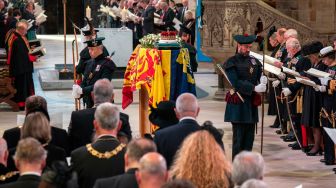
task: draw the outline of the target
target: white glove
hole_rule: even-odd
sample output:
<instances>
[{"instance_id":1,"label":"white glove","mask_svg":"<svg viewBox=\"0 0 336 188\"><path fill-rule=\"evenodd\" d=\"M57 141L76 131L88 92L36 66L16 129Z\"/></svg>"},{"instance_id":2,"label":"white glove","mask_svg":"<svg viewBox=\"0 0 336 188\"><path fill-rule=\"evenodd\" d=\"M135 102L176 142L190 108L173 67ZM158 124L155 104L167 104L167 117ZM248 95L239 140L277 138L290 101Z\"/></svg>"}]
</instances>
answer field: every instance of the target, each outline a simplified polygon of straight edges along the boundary
<instances>
[{"instance_id":1,"label":"white glove","mask_svg":"<svg viewBox=\"0 0 336 188\"><path fill-rule=\"evenodd\" d=\"M319 78L321 82L322 85L327 86L328 85L328 81L332 79L328 77L324 77L326 78Z\"/></svg>"},{"instance_id":2,"label":"white glove","mask_svg":"<svg viewBox=\"0 0 336 188\"><path fill-rule=\"evenodd\" d=\"M261 83L259 84L256 86L255 85L254 91L260 93L262 93L266 91L266 88L267 90L266 84Z\"/></svg>"},{"instance_id":3,"label":"white glove","mask_svg":"<svg viewBox=\"0 0 336 188\"><path fill-rule=\"evenodd\" d=\"M276 80L272 82L272 86L275 87L277 87L280 83L280 81L278 80Z\"/></svg>"},{"instance_id":4,"label":"white glove","mask_svg":"<svg viewBox=\"0 0 336 188\"><path fill-rule=\"evenodd\" d=\"M286 97L290 95L292 93L289 88L283 88L282 91L283 95Z\"/></svg>"},{"instance_id":5,"label":"white glove","mask_svg":"<svg viewBox=\"0 0 336 188\"><path fill-rule=\"evenodd\" d=\"M279 79L284 80L286 78L286 74L285 74L281 72L278 76Z\"/></svg>"},{"instance_id":6,"label":"white glove","mask_svg":"<svg viewBox=\"0 0 336 188\"><path fill-rule=\"evenodd\" d=\"M323 93L324 92L326 92L326 86L318 86L319 91Z\"/></svg>"},{"instance_id":7,"label":"white glove","mask_svg":"<svg viewBox=\"0 0 336 188\"><path fill-rule=\"evenodd\" d=\"M260 83L265 84L266 85L268 81L267 77L263 75L260 77Z\"/></svg>"},{"instance_id":8,"label":"white glove","mask_svg":"<svg viewBox=\"0 0 336 188\"><path fill-rule=\"evenodd\" d=\"M73 84L72 95L74 98L80 98L80 96L83 92L81 87L79 85L75 84L74 86Z\"/></svg>"}]
</instances>

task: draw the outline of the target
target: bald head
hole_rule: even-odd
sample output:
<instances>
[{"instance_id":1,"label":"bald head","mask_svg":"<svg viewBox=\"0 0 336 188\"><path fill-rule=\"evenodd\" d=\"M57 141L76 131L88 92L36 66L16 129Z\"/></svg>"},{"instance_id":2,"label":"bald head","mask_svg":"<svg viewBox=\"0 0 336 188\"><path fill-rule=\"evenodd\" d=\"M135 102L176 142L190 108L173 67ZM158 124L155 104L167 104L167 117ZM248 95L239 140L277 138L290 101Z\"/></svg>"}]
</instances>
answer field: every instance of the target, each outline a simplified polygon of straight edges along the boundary
<instances>
[{"instance_id":1,"label":"bald head","mask_svg":"<svg viewBox=\"0 0 336 188\"><path fill-rule=\"evenodd\" d=\"M193 94L189 93L183 93L177 98L176 103L176 114L179 119L184 118L182 117L190 116L196 118L198 115L199 111L199 107L197 99Z\"/></svg>"}]
</instances>

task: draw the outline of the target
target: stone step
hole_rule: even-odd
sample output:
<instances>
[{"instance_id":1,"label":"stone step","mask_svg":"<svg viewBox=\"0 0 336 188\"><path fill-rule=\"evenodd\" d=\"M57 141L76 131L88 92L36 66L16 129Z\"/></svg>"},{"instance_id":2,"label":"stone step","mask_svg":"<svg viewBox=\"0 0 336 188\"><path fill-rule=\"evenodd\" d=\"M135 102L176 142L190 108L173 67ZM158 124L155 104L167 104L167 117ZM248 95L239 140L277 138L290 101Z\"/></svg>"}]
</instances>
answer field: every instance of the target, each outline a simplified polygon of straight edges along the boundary
<instances>
[{"instance_id":1,"label":"stone step","mask_svg":"<svg viewBox=\"0 0 336 188\"><path fill-rule=\"evenodd\" d=\"M72 81L74 80L59 80L59 71L57 70L39 70L38 73L38 75L40 83L42 90L71 90L74 82ZM114 86L114 88L119 89L121 89L123 85L123 79L112 79L112 82Z\"/></svg>"}]
</instances>

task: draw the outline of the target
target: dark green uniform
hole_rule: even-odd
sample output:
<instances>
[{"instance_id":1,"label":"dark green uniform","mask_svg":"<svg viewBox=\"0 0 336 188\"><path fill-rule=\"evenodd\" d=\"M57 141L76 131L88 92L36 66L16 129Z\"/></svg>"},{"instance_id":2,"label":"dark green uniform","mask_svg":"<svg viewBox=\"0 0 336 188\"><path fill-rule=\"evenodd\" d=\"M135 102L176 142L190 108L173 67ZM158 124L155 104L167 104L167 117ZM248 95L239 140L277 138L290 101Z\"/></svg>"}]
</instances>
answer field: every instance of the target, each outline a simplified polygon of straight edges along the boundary
<instances>
[{"instance_id":1,"label":"dark green uniform","mask_svg":"<svg viewBox=\"0 0 336 188\"><path fill-rule=\"evenodd\" d=\"M91 59L91 56L90 56L88 47L85 47L80 53L80 58L77 66L76 67L76 73L79 74L84 74L86 63L87 65L87 61ZM108 51L105 47L104 45L103 52L103 56L105 57L109 56L109 52Z\"/></svg>"},{"instance_id":2,"label":"dark green uniform","mask_svg":"<svg viewBox=\"0 0 336 188\"><path fill-rule=\"evenodd\" d=\"M190 64L192 72L197 72L198 63L197 62L196 57L197 51L194 46L190 45L190 44L183 41L182 43L182 47L185 48L187 48L189 52L190 62Z\"/></svg>"},{"instance_id":3,"label":"dark green uniform","mask_svg":"<svg viewBox=\"0 0 336 188\"><path fill-rule=\"evenodd\" d=\"M116 67L115 63L111 60L105 57L104 54L100 55L94 59L87 61L85 68L83 81L82 81L81 85L80 85L83 90L83 98L87 108L91 108L94 104L92 99L91 92L93 91L93 87L96 81L100 79L106 78L110 80L112 79L112 75L116 68Z\"/></svg>"},{"instance_id":4,"label":"dark green uniform","mask_svg":"<svg viewBox=\"0 0 336 188\"><path fill-rule=\"evenodd\" d=\"M245 102L243 102L238 98L236 93L228 93L226 99L227 102L224 121L227 122L231 122L233 126L233 139L232 158L242 150L246 150L251 151L253 146L255 125L258 121L258 110L257 105L254 104L257 98L258 94L254 90L255 86L258 85L261 76L262 70L262 66L260 62L255 58L250 56L245 56L241 54L237 54L229 59L224 65L225 70L229 80L235 90L240 93Z\"/></svg>"}]
</instances>

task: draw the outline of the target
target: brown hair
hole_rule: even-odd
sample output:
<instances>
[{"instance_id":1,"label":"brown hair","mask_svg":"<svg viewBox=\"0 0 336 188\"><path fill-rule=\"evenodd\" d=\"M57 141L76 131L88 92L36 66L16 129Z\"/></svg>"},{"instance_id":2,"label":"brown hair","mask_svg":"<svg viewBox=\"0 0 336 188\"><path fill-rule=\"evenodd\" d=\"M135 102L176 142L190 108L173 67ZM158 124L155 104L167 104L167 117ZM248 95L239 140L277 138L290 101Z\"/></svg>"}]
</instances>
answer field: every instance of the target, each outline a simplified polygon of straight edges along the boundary
<instances>
[{"instance_id":1,"label":"brown hair","mask_svg":"<svg viewBox=\"0 0 336 188\"><path fill-rule=\"evenodd\" d=\"M29 137L32 137L36 139L42 143L42 144L47 143L51 140L51 128L49 124L49 122L44 114L40 112L35 112L31 113L26 116L24 124L21 130L21 139Z\"/></svg>"},{"instance_id":2,"label":"brown hair","mask_svg":"<svg viewBox=\"0 0 336 188\"><path fill-rule=\"evenodd\" d=\"M226 158L224 152L216 142L212 135L211 135L206 131L197 131L186 138L183 143L181 147L177 153L174 163L171 169L171 176L180 179L185 179L191 181L196 187L209 188L226 188L231 186L230 180L231 166L230 162Z\"/></svg>"}]
</instances>

